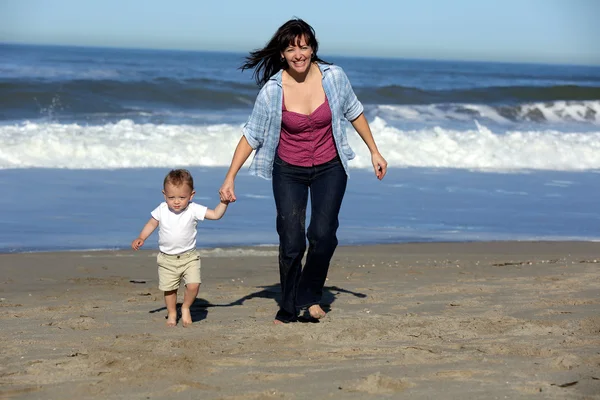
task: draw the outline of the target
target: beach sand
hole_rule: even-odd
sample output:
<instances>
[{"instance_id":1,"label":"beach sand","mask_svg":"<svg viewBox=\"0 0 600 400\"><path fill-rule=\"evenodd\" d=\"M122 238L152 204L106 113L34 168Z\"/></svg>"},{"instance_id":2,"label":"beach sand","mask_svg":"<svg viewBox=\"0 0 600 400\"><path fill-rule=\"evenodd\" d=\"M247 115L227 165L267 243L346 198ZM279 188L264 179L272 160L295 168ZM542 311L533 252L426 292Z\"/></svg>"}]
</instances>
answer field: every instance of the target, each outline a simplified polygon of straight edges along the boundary
<instances>
[{"instance_id":1,"label":"beach sand","mask_svg":"<svg viewBox=\"0 0 600 400\"><path fill-rule=\"evenodd\" d=\"M202 251L202 285L193 310L194 323L189 327L166 328L163 295L157 288L156 251L94 251L0 255L0 398L39 399L203 399L251 400L274 399L371 399L394 398L427 399L600 399L600 244L583 242L497 242L489 243L430 243L339 247L332 263L324 297L329 313L320 323L302 322L278 326L271 323L277 309L278 291L277 252L270 247Z\"/></svg>"}]
</instances>

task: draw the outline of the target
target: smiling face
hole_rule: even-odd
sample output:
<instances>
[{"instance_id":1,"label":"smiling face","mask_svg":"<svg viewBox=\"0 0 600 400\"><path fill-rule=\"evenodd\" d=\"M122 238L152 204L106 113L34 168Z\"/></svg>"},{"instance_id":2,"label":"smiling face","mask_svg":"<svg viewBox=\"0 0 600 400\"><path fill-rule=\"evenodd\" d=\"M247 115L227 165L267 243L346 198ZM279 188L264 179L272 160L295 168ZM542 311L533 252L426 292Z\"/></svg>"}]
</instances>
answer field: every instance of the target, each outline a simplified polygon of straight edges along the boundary
<instances>
[{"instance_id":1,"label":"smiling face","mask_svg":"<svg viewBox=\"0 0 600 400\"><path fill-rule=\"evenodd\" d=\"M296 38L294 42L290 43L282 52L281 55L286 61L289 67L288 72L294 72L298 74L304 74L308 69L311 62L313 51L312 47L308 45L305 36L301 36Z\"/></svg>"},{"instance_id":2,"label":"smiling face","mask_svg":"<svg viewBox=\"0 0 600 400\"><path fill-rule=\"evenodd\" d=\"M165 200L168 206L172 211L177 213L185 210L192 199L195 193L188 184L175 185L169 182L165 184L163 192Z\"/></svg>"}]
</instances>

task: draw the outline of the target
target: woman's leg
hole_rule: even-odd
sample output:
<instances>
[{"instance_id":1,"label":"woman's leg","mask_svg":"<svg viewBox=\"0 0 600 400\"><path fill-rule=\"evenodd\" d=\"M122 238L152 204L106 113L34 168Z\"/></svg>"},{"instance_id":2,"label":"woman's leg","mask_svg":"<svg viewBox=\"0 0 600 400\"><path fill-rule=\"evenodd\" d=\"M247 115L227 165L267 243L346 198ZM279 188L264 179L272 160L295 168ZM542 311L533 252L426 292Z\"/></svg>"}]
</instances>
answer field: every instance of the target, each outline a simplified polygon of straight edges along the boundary
<instances>
[{"instance_id":1,"label":"woman's leg","mask_svg":"<svg viewBox=\"0 0 600 400\"><path fill-rule=\"evenodd\" d=\"M316 172L313 177L310 188L311 202L311 216L307 234L309 246L306 261L297 290L297 306L302 307L318 305L320 302L331 259L337 246L338 242L336 233L339 225L338 217L347 184L347 175L341 163L338 159L315 168ZM324 316L323 312L319 307L319 316Z\"/></svg>"},{"instance_id":2,"label":"woman's leg","mask_svg":"<svg viewBox=\"0 0 600 400\"><path fill-rule=\"evenodd\" d=\"M306 210L308 199L308 184L306 172L306 168L292 166L284 162L277 157L275 161L273 172L273 190L277 213L277 231L279 235L279 259L280 279L282 296L279 310L276 316L276 320L284 322L291 322L297 320L296 291L301 273L301 263L306 249L305 228Z\"/></svg>"}]
</instances>

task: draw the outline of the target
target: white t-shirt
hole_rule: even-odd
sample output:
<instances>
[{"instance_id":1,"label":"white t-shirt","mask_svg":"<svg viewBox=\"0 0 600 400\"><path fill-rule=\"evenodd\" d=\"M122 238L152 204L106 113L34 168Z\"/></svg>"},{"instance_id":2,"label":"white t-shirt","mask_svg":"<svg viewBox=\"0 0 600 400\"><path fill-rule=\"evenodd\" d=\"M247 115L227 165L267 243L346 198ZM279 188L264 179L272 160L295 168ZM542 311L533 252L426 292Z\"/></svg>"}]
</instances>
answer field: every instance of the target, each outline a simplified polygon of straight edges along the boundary
<instances>
[{"instance_id":1,"label":"white t-shirt","mask_svg":"<svg viewBox=\"0 0 600 400\"><path fill-rule=\"evenodd\" d=\"M196 248L197 221L203 221L207 211L207 207L191 202L189 203L187 208L179 213L176 213L170 210L166 202L162 202L158 207L151 212L151 216L159 222L159 238L158 242L160 251L171 255L183 253Z\"/></svg>"}]
</instances>

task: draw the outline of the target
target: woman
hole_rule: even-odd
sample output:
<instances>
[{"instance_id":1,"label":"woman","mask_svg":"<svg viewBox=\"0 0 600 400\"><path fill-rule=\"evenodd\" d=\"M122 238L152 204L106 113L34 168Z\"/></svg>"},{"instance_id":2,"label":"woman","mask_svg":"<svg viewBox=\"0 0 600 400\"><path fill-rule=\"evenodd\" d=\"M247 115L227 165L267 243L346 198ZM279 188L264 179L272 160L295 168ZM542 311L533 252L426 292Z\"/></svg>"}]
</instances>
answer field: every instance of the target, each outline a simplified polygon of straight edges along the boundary
<instances>
[{"instance_id":1,"label":"woman","mask_svg":"<svg viewBox=\"0 0 600 400\"><path fill-rule=\"evenodd\" d=\"M255 154L250 167L250 173L271 180L278 217L276 223L279 236L279 262L282 299L274 323L286 323L296 321L300 310L307 307L311 318L321 319L326 314L320 305L322 293L330 262L337 244L338 216L346 187L349 160L356 156L348 143L342 117L350 121L369 149L375 174L381 181L387 172L387 163L378 150L363 111L363 107L356 97L347 77L341 68L323 61L317 56L318 44L313 28L301 19L292 19L281 26L265 47L250 53L241 69L254 69L253 77L261 88L256 100L253 111L243 129L243 135L235 150L231 164L219 193L222 201L236 202L234 183L236 175L254 149ZM308 230L305 229L306 210L309 193L311 201L311 217ZM309 244L304 269L301 264L306 248L305 234Z\"/></svg>"}]
</instances>

